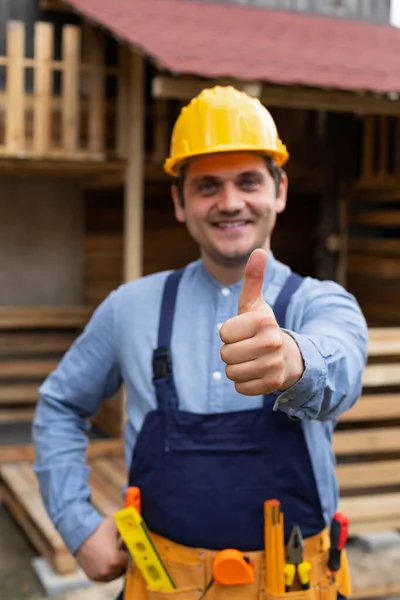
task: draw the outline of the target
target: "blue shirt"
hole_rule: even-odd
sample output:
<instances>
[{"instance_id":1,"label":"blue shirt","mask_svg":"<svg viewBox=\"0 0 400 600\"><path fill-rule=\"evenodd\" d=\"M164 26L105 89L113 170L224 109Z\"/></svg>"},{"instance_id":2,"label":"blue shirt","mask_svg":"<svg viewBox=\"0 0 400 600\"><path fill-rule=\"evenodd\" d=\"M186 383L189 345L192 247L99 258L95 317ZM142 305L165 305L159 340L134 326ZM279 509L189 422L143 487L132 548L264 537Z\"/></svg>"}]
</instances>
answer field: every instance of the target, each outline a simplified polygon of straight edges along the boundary
<instances>
[{"instance_id":1,"label":"blue shirt","mask_svg":"<svg viewBox=\"0 0 400 600\"><path fill-rule=\"evenodd\" d=\"M127 395L125 438L126 461L129 465L137 437L147 413L157 407L152 380L152 353L157 344L158 325L163 288L168 272L161 272L123 285L109 295L97 309L80 337L75 341L56 369L43 383L33 425L33 434L36 451L35 469L46 508L69 549L73 554L100 523L103 517L91 506L85 451L87 444L88 419L98 411L102 401L110 396L124 383ZM336 417L351 407L360 395L362 374L367 355L367 325L355 299L336 283L306 278L289 303L285 327L299 345L305 364L303 376L295 385L281 394L277 391L275 409L284 411L289 417L301 419L317 483L326 522L330 520L337 507L338 493L331 439ZM233 382L227 379L220 355L221 341L218 328L228 319L236 315L242 281L224 288L205 271L202 260L197 260L186 267L178 293L172 340L172 356L175 380L181 408L190 412L209 413L259 408L263 397L247 397L236 392ZM263 291L266 302L273 305L291 270L269 253Z\"/></svg>"}]
</instances>

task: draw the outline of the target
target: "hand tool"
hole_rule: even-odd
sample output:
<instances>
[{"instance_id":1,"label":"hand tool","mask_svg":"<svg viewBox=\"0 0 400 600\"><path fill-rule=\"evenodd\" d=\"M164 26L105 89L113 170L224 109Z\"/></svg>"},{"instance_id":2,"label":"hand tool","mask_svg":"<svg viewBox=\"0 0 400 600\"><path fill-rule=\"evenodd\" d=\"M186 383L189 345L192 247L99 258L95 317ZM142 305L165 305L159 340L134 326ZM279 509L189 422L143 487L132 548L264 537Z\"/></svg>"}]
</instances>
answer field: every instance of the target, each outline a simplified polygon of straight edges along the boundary
<instances>
[{"instance_id":1,"label":"hand tool","mask_svg":"<svg viewBox=\"0 0 400 600\"><path fill-rule=\"evenodd\" d=\"M132 506L128 506L114 514L115 521L119 532L128 550L150 589L168 591L175 589L175 585L164 564L151 538L146 525L136 508Z\"/></svg>"},{"instance_id":2,"label":"hand tool","mask_svg":"<svg viewBox=\"0 0 400 600\"><path fill-rule=\"evenodd\" d=\"M271 499L264 502L264 522L265 554L266 586L266 591L272 594L277 594L284 593L285 589L284 570L284 519L279 500Z\"/></svg>"},{"instance_id":3,"label":"hand tool","mask_svg":"<svg viewBox=\"0 0 400 600\"><path fill-rule=\"evenodd\" d=\"M331 545L329 553L328 566L332 574L332 578L334 578L341 565L341 554L347 542L349 518L341 512L336 512L332 520L330 531L330 543Z\"/></svg>"},{"instance_id":4,"label":"hand tool","mask_svg":"<svg viewBox=\"0 0 400 600\"><path fill-rule=\"evenodd\" d=\"M290 592L297 573L298 578L300 582L302 591L310 588L310 582L309 573L311 569L311 564L303 559L304 547L304 543L300 528L297 526L293 526L288 542L287 553L287 562L285 568L285 591Z\"/></svg>"},{"instance_id":5,"label":"hand tool","mask_svg":"<svg viewBox=\"0 0 400 600\"><path fill-rule=\"evenodd\" d=\"M130 486L126 488L125 499L125 507L132 506L141 514L141 493L140 488L134 486Z\"/></svg>"},{"instance_id":6,"label":"hand tool","mask_svg":"<svg viewBox=\"0 0 400 600\"><path fill-rule=\"evenodd\" d=\"M241 552L239 550L231 549L227 549L219 552L214 558L212 570L214 582L220 585L242 585L249 584L254 582L254 569L251 560Z\"/></svg>"}]
</instances>

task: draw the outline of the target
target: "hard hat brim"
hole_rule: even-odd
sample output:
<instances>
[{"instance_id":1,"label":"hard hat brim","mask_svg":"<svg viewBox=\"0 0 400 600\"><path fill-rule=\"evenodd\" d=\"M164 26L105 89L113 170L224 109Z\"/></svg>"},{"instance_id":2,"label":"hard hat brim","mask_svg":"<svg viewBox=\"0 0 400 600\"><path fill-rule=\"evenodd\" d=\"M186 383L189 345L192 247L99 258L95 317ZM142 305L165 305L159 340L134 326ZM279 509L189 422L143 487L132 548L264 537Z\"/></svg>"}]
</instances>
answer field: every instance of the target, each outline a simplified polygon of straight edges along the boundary
<instances>
[{"instance_id":1,"label":"hard hat brim","mask_svg":"<svg viewBox=\"0 0 400 600\"><path fill-rule=\"evenodd\" d=\"M275 160L277 166L281 167L286 163L289 157L289 154L285 148L281 150L269 150L262 147L258 148L248 144L235 144L233 147L230 143L225 145L221 145L188 155L184 155L166 159L164 163L164 171L168 174L174 177L178 177L179 169L185 164L199 157L210 155L223 153L246 152L254 154L269 156Z\"/></svg>"}]
</instances>

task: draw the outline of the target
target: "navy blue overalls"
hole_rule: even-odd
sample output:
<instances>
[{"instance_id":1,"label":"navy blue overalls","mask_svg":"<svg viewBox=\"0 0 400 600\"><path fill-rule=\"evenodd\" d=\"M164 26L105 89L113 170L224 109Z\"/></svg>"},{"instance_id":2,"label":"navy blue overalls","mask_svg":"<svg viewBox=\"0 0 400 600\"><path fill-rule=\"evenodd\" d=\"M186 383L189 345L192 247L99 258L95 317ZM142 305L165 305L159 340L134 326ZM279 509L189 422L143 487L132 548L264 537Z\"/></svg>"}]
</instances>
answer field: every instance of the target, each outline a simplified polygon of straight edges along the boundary
<instances>
[{"instance_id":1,"label":"navy blue overalls","mask_svg":"<svg viewBox=\"0 0 400 600\"><path fill-rule=\"evenodd\" d=\"M299 524L304 537L313 536L326 527L310 459L300 421L293 420L281 411L273 409L276 397L272 394L265 396L262 408L217 414L196 414L180 410L174 382L170 347L177 291L183 270L172 272L166 281L161 309L158 337L158 346L153 355L154 382L158 404L157 409L147 414L133 453L128 484L141 488L143 518L150 530L183 545L214 550L229 548L244 550L260 550L264 548L264 500L275 498L280 501L284 514L286 540L294 524ZM302 277L292 273L288 278L273 308L278 324L283 327L290 298L302 282ZM192 343L188 337L188 353Z\"/></svg>"}]
</instances>

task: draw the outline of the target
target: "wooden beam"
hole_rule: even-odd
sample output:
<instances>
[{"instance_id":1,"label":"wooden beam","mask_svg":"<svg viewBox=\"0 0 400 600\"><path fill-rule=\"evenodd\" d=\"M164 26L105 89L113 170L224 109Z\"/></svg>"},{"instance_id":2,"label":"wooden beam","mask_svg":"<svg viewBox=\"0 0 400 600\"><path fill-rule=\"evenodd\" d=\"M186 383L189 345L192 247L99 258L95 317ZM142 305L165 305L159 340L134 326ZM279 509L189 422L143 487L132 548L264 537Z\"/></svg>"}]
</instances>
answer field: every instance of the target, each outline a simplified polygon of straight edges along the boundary
<instances>
[{"instance_id":1,"label":"wooden beam","mask_svg":"<svg viewBox=\"0 0 400 600\"><path fill-rule=\"evenodd\" d=\"M152 161L156 164L162 164L164 161L168 153L168 144L169 146L168 133L167 108L167 100L164 98L154 98L155 111L154 134L154 149L152 157Z\"/></svg>"},{"instance_id":2,"label":"wooden beam","mask_svg":"<svg viewBox=\"0 0 400 600\"><path fill-rule=\"evenodd\" d=\"M119 48L118 81L117 112L116 125L117 154L121 158L127 158L128 154L128 141L129 133L127 125L129 116L129 96L130 92L129 85L130 63L130 49L126 46L120 43Z\"/></svg>"},{"instance_id":3,"label":"wooden beam","mask_svg":"<svg viewBox=\"0 0 400 600\"><path fill-rule=\"evenodd\" d=\"M261 83L248 83L230 80L204 80L181 78L177 78L159 75L154 78L152 84L152 94L154 98L175 99L184 101L189 100L198 94L206 87L212 87L218 84L223 85L233 85L237 88L255 97L259 97L261 93Z\"/></svg>"},{"instance_id":4,"label":"wooden beam","mask_svg":"<svg viewBox=\"0 0 400 600\"><path fill-rule=\"evenodd\" d=\"M80 122L79 103L80 71L79 67L81 36L80 31L78 27L68 25L63 28L63 54L64 70L63 69L62 127L63 147L68 152L74 153L78 150L79 142L79 126Z\"/></svg>"},{"instance_id":5,"label":"wooden beam","mask_svg":"<svg viewBox=\"0 0 400 600\"><path fill-rule=\"evenodd\" d=\"M61 0L40 0L39 5L39 9L44 11L61 12L66 12L70 13L73 12L71 7Z\"/></svg>"},{"instance_id":6,"label":"wooden beam","mask_svg":"<svg viewBox=\"0 0 400 600\"><path fill-rule=\"evenodd\" d=\"M0 329L66 328L79 328L84 326L87 322L92 312L91 308L85 306L49 307L15 307L0 307Z\"/></svg>"},{"instance_id":7,"label":"wooden beam","mask_svg":"<svg viewBox=\"0 0 400 600\"><path fill-rule=\"evenodd\" d=\"M154 97L168 98L188 101L206 87L212 87L217 84L224 84L229 83L240 89L260 98L265 106L277 106L289 108L324 110L335 112L353 112L359 114L365 114L372 113L377 114L400 115L400 100L391 100L389 96L354 92L342 92L329 89L311 88L300 86L289 86L254 83L248 83L240 81L228 81L216 79L201 80L193 78L165 76L154 77L152 91Z\"/></svg>"},{"instance_id":8,"label":"wooden beam","mask_svg":"<svg viewBox=\"0 0 400 600\"><path fill-rule=\"evenodd\" d=\"M36 155L41 156L48 152L50 148L51 99L51 91L52 78L51 65L53 46L54 26L50 23L39 22L35 24L34 32L35 38L35 48L34 52L35 60L34 82L35 88L34 113L34 151Z\"/></svg>"},{"instance_id":9,"label":"wooden beam","mask_svg":"<svg viewBox=\"0 0 400 600\"><path fill-rule=\"evenodd\" d=\"M92 27L90 32L89 41L90 68L89 87L89 101L90 105L89 118L89 150L92 152L102 152L104 148L104 124L105 90L104 53L104 46L105 40L103 31L99 29Z\"/></svg>"},{"instance_id":10,"label":"wooden beam","mask_svg":"<svg viewBox=\"0 0 400 600\"><path fill-rule=\"evenodd\" d=\"M87 457L89 459L99 456L112 456L110 455L123 456L123 439L108 439L106 440L94 440L90 442L87 452ZM0 446L0 463L27 461L33 461L35 458L35 450L33 444L25 444L21 445Z\"/></svg>"},{"instance_id":11,"label":"wooden beam","mask_svg":"<svg viewBox=\"0 0 400 600\"><path fill-rule=\"evenodd\" d=\"M391 420L400 418L400 394L394 394L374 394L362 396L350 410L342 414L338 419L339 422L354 422L361 421L374 422L387 419Z\"/></svg>"},{"instance_id":12,"label":"wooden beam","mask_svg":"<svg viewBox=\"0 0 400 600\"><path fill-rule=\"evenodd\" d=\"M144 169L144 117L145 113L144 98L144 60L142 56L133 51L130 60L130 112L127 125L128 131L128 163L126 169L125 192L124 241L124 275L125 281L133 280L141 276L143 259L143 199L144 193L143 189Z\"/></svg>"},{"instance_id":13,"label":"wooden beam","mask_svg":"<svg viewBox=\"0 0 400 600\"><path fill-rule=\"evenodd\" d=\"M11 21L7 25L7 53L8 59L6 83L6 108L5 131L5 142L7 153L12 154L23 154L24 146L24 69L25 43L25 27L23 23Z\"/></svg>"}]
</instances>

